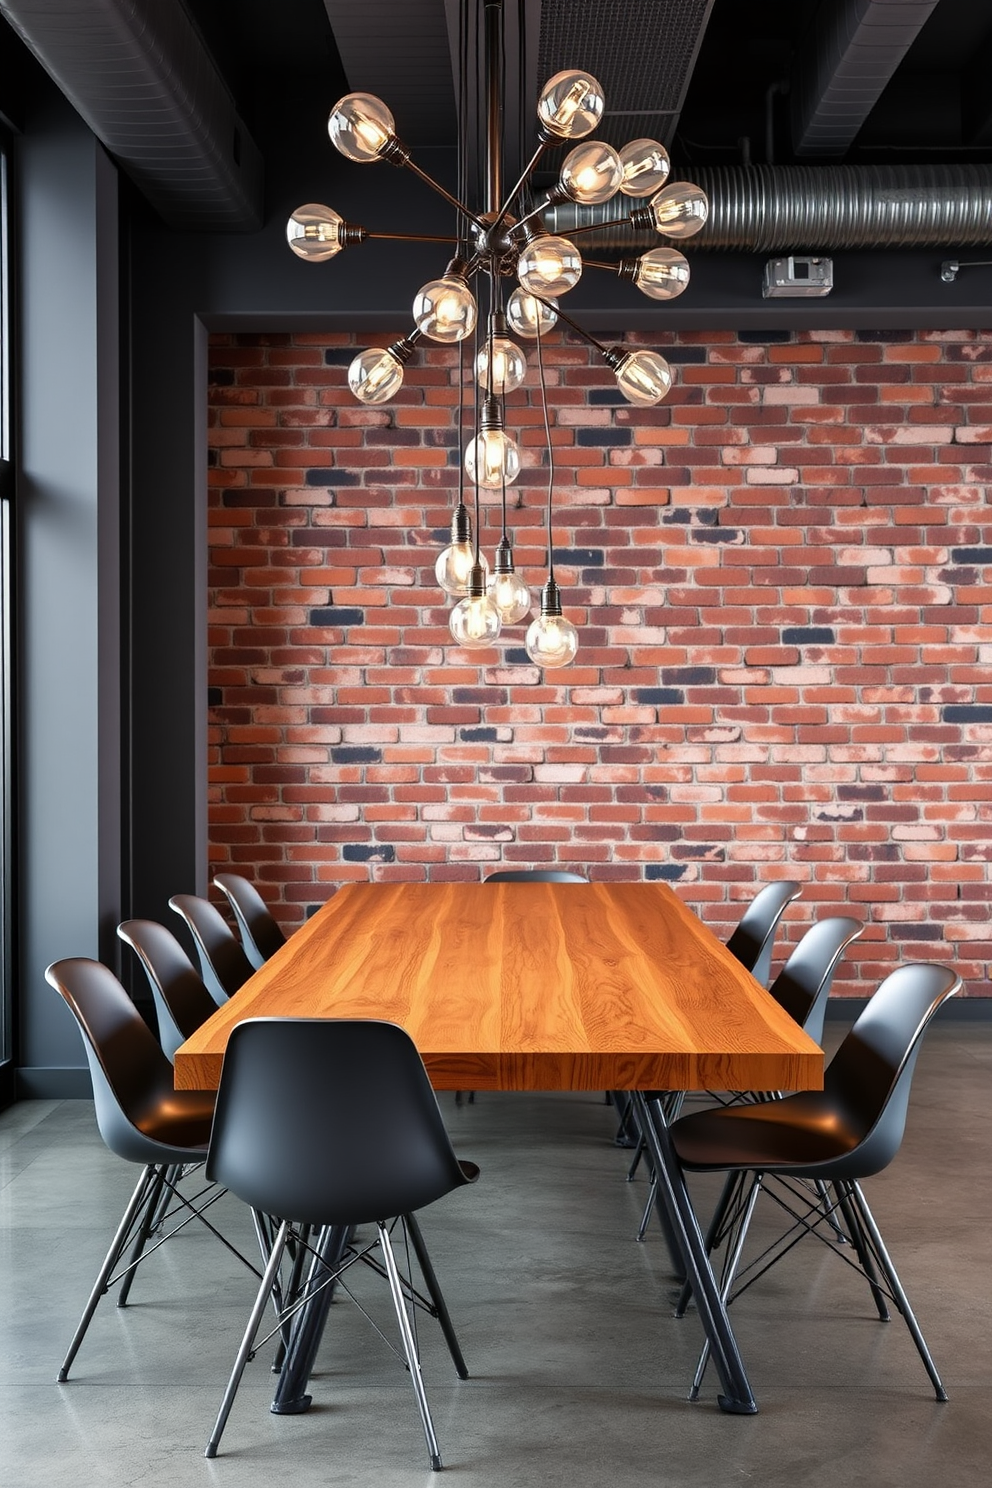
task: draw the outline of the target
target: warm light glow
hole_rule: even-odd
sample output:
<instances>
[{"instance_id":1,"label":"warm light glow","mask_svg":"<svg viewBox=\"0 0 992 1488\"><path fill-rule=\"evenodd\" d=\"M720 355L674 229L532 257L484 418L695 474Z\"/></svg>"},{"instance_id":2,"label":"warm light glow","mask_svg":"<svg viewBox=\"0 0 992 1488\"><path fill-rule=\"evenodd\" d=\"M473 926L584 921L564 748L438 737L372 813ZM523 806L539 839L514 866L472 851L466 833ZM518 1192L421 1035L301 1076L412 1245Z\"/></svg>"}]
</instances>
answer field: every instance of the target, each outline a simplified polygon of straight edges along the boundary
<instances>
[{"instance_id":1,"label":"warm light glow","mask_svg":"<svg viewBox=\"0 0 992 1488\"><path fill-rule=\"evenodd\" d=\"M498 637L501 629L500 613L487 593L481 596L470 596L461 600L452 610L449 619L449 629L456 643L470 649L478 649L492 645Z\"/></svg>"},{"instance_id":2,"label":"warm light glow","mask_svg":"<svg viewBox=\"0 0 992 1488\"><path fill-rule=\"evenodd\" d=\"M449 544L438 556L435 565L435 574L437 582L444 592L454 597L464 596L468 593L469 581L475 558L473 544L470 538L462 542ZM480 562L484 570L488 570L488 565L483 555L480 554Z\"/></svg>"},{"instance_id":3,"label":"warm light glow","mask_svg":"<svg viewBox=\"0 0 992 1488\"><path fill-rule=\"evenodd\" d=\"M585 205L602 203L613 197L621 185L623 170L619 155L610 145L601 142L591 141L574 148L563 161L560 177L561 185L572 200Z\"/></svg>"},{"instance_id":4,"label":"warm light glow","mask_svg":"<svg viewBox=\"0 0 992 1488\"><path fill-rule=\"evenodd\" d=\"M465 280L458 274L446 274L439 279L431 281L420 289L413 303L413 316L420 330L431 339L446 344L456 343L466 338L474 329L477 318L477 307L475 299Z\"/></svg>"},{"instance_id":5,"label":"warm light glow","mask_svg":"<svg viewBox=\"0 0 992 1488\"><path fill-rule=\"evenodd\" d=\"M370 348L354 358L348 369L348 381L351 391L358 400L366 404L376 404L384 402L394 396L402 384L404 372L403 363L388 349Z\"/></svg>"},{"instance_id":6,"label":"warm light glow","mask_svg":"<svg viewBox=\"0 0 992 1488\"><path fill-rule=\"evenodd\" d=\"M658 248L642 255L637 261L637 266L634 276L634 283L645 295L658 300L670 300L681 294L689 284L690 268L687 260L678 250L671 248Z\"/></svg>"},{"instance_id":7,"label":"warm light glow","mask_svg":"<svg viewBox=\"0 0 992 1488\"><path fill-rule=\"evenodd\" d=\"M645 350L628 353L616 369L615 375L620 390L627 401L641 405L650 406L662 400L670 389L672 381L671 369L665 359L655 352Z\"/></svg>"},{"instance_id":8,"label":"warm light glow","mask_svg":"<svg viewBox=\"0 0 992 1488\"><path fill-rule=\"evenodd\" d=\"M658 231L666 236L681 240L695 235L705 225L708 215L708 198L701 188L688 182L674 182L666 186L653 197L648 205Z\"/></svg>"},{"instance_id":9,"label":"warm light glow","mask_svg":"<svg viewBox=\"0 0 992 1488\"><path fill-rule=\"evenodd\" d=\"M561 295L575 286L582 274L582 261L579 252L569 239L552 235L544 235L530 242L520 255L517 265L518 278L524 289L543 297Z\"/></svg>"},{"instance_id":10,"label":"warm light glow","mask_svg":"<svg viewBox=\"0 0 992 1488\"><path fill-rule=\"evenodd\" d=\"M335 147L348 158L358 163L367 163L379 159L384 149L395 136L395 126L392 113L382 101L374 95L356 92L343 96L334 107L328 119L328 132Z\"/></svg>"},{"instance_id":11,"label":"warm light glow","mask_svg":"<svg viewBox=\"0 0 992 1488\"><path fill-rule=\"evenodd\" d=\"M520 348L508 338L496 336L486 342L478 354L475 364L476 376L481 386L491 393L499 395L516 390L523 383L527 369L526 358Z\"/></svg>"},{"instance_id":12,"label":"warm light glow","mask_svg":"<svg viewBox=\"0 0 992 1488\"><path fill-rule=\"evenodd\" d=\"M489 594L501 617L503 624L513 624L523 619L531 609L532 599L530 590L522 578L513 571L492 573L489 580Z\"/></svg>"},{"instance_id":13,"label":"warm light glow","mask_svg":"<svg viewBox=\"0 0 992 1488\"><path fill-rule=\"evenodd\" d=\"M517 478L520 468L519 450L515 442L500 429L483 429L478 436L469 442L465 452L465 470L471 482L487 489L500 489L505 484L510 484Z\"/></svg>"},{"instance_id":14,"label":"warm light glow","mask_svg":"<svg viewBox=\"0 0 992 1488\"><path fill-rule=\"evenodd\" d=\"M555 74L545 85L539 98L537 110L540 122L547 132L562 139L579 139L589 134L597 125L602 116L605 104L604 93L598 81L589 74L581 71L566 70Z\"/></svg>"},{"instance_id":15,"label":"warm light glow","mask_svg":"<svg viewBox=\"0 0 992 1488\"><path fill-rule=\"evenodd\" d=\"M622 170L621 192L632 197L646 197L656 192L666 182L670 169L670 159L667 151L663 145L651 139L645 138L630 142L620 150L619 154Z\"/></svg>"},{"instance_id":16,"label":"warm light glow","mask_svg":"<svg viewBox=\"0 0 992 1488\"><path fill-rule=\"evenodd\" d=\"M578 646L578 634L574 625L561 615L542 615L532 622L528 629L525 644L528 656L538 665L547 668L554 668L569 664L575 657Z\"/></svg>"},{"instance_id":17,"label":"warm light glow","mask_svg":"<svg viewBox=\"0 0 992 1488\"><path fill-rule=\"evenodd\" d=\"M343 220L339 213L322 204L310 203L297 208L287 222L286 235L290 249L300 258L312 262L326 261L336 255L342 249L339 233Z\"/></svg>"},{"instance_id":18,"label":"warm light glow","mask_svg":"<svg viewBox=\"0 0 992 1488\"><path fill-rule=\"evenodd\" d=\"M507 304L506 315L509 326L516 334L529 339L534 339L540 334L546 334L557 322L558 318L553 309L519 287L511 295Z\"/></svg>"}]
</instances>

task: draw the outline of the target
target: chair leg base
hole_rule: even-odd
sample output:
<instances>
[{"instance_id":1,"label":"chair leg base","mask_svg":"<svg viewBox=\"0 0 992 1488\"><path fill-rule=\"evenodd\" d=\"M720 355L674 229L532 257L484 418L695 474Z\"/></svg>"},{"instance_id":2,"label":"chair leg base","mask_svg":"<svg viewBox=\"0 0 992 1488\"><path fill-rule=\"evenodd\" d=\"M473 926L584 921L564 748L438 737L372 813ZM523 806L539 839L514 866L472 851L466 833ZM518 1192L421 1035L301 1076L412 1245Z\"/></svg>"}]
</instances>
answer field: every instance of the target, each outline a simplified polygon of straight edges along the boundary
<instances>
[{"instance_id":1,"label":"chair leg base","mask_svg":"<svg viewBox=\"0 0 992 1488\"><path fill-rule=\"evenodd\" d=\"M270 1413L278 1415L294 1415L306 1413L312 1404L312 1398L310 1394L304 1394L291 1400L281 1401L274 1401L270 1407Z\"/></svg>"}]
</instances>

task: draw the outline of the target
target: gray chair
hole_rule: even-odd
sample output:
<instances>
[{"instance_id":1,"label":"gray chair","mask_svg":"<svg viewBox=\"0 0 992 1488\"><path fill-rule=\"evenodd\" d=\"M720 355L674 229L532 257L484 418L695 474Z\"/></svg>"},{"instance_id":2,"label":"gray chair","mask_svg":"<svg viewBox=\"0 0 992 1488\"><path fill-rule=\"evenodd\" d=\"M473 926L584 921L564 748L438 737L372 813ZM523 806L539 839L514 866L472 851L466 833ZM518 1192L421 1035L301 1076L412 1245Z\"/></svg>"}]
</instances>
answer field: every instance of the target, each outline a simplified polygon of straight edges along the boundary
<instances>
[{"instance_id":1,"label":"gray chair","mask_svg":"<svg viewBox=\"0 0 992 1488\"><path fill-rule=\"evenodd\" d=\"M569 883L585 883L589 881L584 875L562 870L534 869L524 870L500 870L488 876L484 881L488 883L513 882Z\"/></svg>"},{"instance_id":2,"label":"gray chair","mask_svg":"<svg viewBox=\"0 0 992 1488\"><path fill-rule=\"evenodd\" d=\"M911 1083L924 1032L941 1005L961 987L961 979L949 967L909 963L894 972L879 986L826 1069L823 1091L803 1091L772 1102L721 1108L687 1115L671 1126L671 1141L681 1166L691 1172L726 1172L729 1180L705 1238L709 1252L726 1243L721 1289L728 1304L805 1236L815 1236L835 1253L833 1229L823 1221L842 1216L881 1319L887 1320L886 1296L895 1304L905 1321L939 1400L948 1398L863 1192L860 1181L885 1169L896 1155L904 1133ZM776 1201L794 1221L784 1236L742 1271L739 1264L758 1194L772 1184ZM836 1194L831 1215L824 1214L819 1190L829 1183ZM695 1398L709 1357L704 1346L690 1393ZM679 1312L688 1299L684 1290Z\"/></svg>"},{"instance_id":3,"label":"gray chair","mask_svg":"<svg viewBox=\"0 0 992 1488\"><path fill-rule=\"evenodd\" d=\"M255 969L245 954L238 940L217 909L208 901L195 895L178 894L169 899L169 906L183 919L191 933L200 964L202 978L216 1004L221 1007L248 979Z\"/></svg>"},{"instance_id":4,"label":"gray chair","mask_svg":"<svg viewBox=\"0 0 992 1488\"><path fill-rule=\"evenodd\" d=\"M259 969L267 959L285 944L286 938L261 896L249 880L239 874L223 872L214 876L213 883L225 896L234 915L245 954L255 969Z\"/></svg>"},{"instance_id":5,"label":"gray chair","mask_svg":"<svg viewBox=\"0 0 992 1488\"><path fill-rule=\"evenodd\" d=\"M119 925L117 933L120 939L134 950L144 968L155 1004L160 1043L167 1058L173 1060L176 1049L192 1035L216 1010L217 1005L180 944L167 928L151 920L131 919Z\"/></svg>"},{"instance_id":6,"label":"gray chair","mask_svg":"<svg viewBox=\"0 0 992 1488\"><path fill-rule=\"evenodd\" d=\"M238 1195L256 1211L280 1215L282 1219L205 1455L214 1458L246 1363L254 1355L257 1330L276 1285L287 1241L308 1253L311 1233L374 1223L383 1268L388 1279L406 1361L413 1382L432 1469L442 1465L421 1375L419 1354L407 1307L413 1289L400 1278L390 1237L396 1215L418 1254L434 1313L441 1325L458 1374L465 1378L465 1366L413 1212L477 1178L477 1166L455 1158L424 1064L407 1032L392 1023L368 1020L249 1018L234 1028L226 1049L206 1175ZM318 1285L326 1286L332 1278L324 1275Z\"/></svg>"},{"instance_id":7,"label":"gray chair","mask_svg":"<svg viewBox=\"0 0 992 1488\"><path fill-rule=\"evenodd\" d=\"M728 948L762 985L768 986L775 935L779 922L787 906L801 894L802 886L797 881L782 880L770 883L760 890L749 904L726 943Z\"/></svg>"}]
</instances>

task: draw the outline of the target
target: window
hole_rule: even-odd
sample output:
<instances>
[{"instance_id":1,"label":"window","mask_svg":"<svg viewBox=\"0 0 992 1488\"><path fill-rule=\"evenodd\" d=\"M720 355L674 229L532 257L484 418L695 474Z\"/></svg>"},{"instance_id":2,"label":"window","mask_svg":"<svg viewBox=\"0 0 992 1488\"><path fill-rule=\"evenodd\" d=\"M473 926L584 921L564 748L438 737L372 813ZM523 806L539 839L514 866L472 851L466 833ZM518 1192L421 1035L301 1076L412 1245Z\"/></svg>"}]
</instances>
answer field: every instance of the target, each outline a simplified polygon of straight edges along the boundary
<instances>
[{"instance_id":1,"label":"window","mask_svg":"<svg viewBox=\"0 0 992 1488\"><path fill-rule=\"evenodd\" d=\"M13 487L11 383L11 344L12 324L10 282L9 186L10 138L0 126L0 1104L13 1097L12 1067L13 1051L12 1020L11 932L12 920L12 732L11 709L12 660L11 647L12 507Z\"/></svg>"}]
</instances>

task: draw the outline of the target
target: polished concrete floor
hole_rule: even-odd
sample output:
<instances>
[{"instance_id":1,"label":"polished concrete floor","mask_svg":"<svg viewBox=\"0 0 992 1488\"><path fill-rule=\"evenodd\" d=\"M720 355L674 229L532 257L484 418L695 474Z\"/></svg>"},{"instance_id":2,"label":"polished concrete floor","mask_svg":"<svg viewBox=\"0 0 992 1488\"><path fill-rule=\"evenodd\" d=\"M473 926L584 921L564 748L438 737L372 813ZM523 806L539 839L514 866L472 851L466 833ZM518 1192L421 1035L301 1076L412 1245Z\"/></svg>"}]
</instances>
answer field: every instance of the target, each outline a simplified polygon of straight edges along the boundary
<instances>
[{"instance_id":1,"label":"polished concrete floor","mask_svg":"<svg viewBox=\"0 0 992 1488\"><path fill-rule=\"evenodd\" d=\"M626 1155L612 1146L611 1113L596 1096L483 1096L461 1110L442 1098L457 1149L482 1167L481 1181L424 1212L423 1224L473 1377L458 1383L434 1324L421 1324L426 1379L448 1477L471 1488L650 1486L654 1488L864 1488L976 1488L992 1475L992 1372L989 1113L992 1025L949 1022L933 1027L919 1062L905 1143L893 1166L865 1186L951 1397L938 1405L903 1323L878 1323L865 1284L824 1248L806 1242L734 1306L735 1327L761 1411L751 1419L721 1415L711 1372L695 1405L684 1398L701 1336L697 1318L673 1319L675 1286L656 1225L643 1245L633 1239L645 1181L625 1184ZM57 1368L136 1172L102 1147L89 1102L21 1103L0 1116L0 1482L9 1488L269 1485L283 1478L296 1484L383 1488L432 1482L407 1374L349 1299L334 1303L312 1386L314 1407L303 1417L273 1417L268 1350L249 1366L217 1460L201 1455L254 1290L252 1280L209 1235L186 1230L140 1270L127 1310L103 1301L66 1385L55 1384ZM250 1241L244 1211L229 1197L216 1207L228 1232ZM383 1285L369 1275L360 1296L390 1332ZM704 1210L713 1187L695 1188Z\"/></svg>"}]
</instances>

